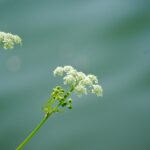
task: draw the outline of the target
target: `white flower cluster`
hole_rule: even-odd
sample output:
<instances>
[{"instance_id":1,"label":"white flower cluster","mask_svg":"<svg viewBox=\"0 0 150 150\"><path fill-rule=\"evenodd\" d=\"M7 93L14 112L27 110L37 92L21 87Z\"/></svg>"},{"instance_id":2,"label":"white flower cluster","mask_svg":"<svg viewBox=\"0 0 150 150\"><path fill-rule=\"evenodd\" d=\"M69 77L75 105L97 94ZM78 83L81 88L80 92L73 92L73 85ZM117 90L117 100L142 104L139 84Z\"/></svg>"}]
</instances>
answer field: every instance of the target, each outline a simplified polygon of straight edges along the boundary
<instances>
[{"instance_id":1,"label":"white flower cluster","mask_svg":"<svg viewBox=\"0 0 150 150\"><path fill-rule=\"evenodd\" d=\"M78 95L86 94L91 93L96 94L98 96L102 96L103 90L101 86L99 85L98 84L98 80L96 76L94 75L88 74L90 75L86 75L82 72L79 72L76 70L71 66L66 66L62 67L57 67L54 71L54 76L62 76L64 75L63 81L64 79L64 84L67 85L71 86Z\"/></svg>"},{"instance_id":2,"label":"white flower cluster","mask_svg":"<svg viewBox=\"0 0 150 150\"><path fill-rule=\"evenodd\" d=\"M10 33L0 32L0 47L3 47L5 49L12 49L13 48L15 44L21 44L22 42L21 38L17 35L14 35Z\"/></svg>"}]
</instances>

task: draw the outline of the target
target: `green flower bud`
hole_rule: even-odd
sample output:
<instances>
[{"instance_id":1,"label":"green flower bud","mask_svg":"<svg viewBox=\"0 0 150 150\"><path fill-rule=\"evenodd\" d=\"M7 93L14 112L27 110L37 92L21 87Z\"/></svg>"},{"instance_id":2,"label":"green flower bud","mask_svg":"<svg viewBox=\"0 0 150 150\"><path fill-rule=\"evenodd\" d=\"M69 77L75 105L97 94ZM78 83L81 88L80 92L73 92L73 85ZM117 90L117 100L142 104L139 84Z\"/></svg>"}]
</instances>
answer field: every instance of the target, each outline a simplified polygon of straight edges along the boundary
<instances>
[{"instance_id":1,"label":"green flower bud","mask_svg":"<svg viewBox=\"0 0 150 150\"><path fill-rule=\"evenodd\" d=\"M69 103L72 103L72 99L70 97L68 100Z\"/></svg>"},{"instance_id":2,"label":"green flower bud","mask_svg":"<svg viewBox=\"0 0 150 150\"><path fill-rule=\"evenodd\" d=\"M70 109L72 109L72 105L70 105L66 106Z\"/></svg>"},{"instance_id":3,"label":"green flower bud","mask_svg":"<svg viewBox=\"0 0 150 150\"><path fill-rule=\"evenodd\" d=\"M64 104L63 102L61 106L63 107L67 105L67 102L64 102Z\"/></svg>"}]
</instances>

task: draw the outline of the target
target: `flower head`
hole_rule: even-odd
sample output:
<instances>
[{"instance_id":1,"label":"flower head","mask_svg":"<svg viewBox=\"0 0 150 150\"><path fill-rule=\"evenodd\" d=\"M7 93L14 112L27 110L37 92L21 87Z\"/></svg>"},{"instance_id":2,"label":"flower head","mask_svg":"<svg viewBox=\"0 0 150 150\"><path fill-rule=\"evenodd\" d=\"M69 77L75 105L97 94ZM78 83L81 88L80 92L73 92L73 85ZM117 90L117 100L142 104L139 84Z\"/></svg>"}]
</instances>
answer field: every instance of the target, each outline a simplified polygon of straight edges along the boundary
<instances>
[{"instance_id":1,"label":"flower head","mask_svg":"<svg viewBox=\"0 0 150 150\"><path fill-rule=\"evenodd\" d=\"M0 32L0 47L3 47L5 49L12 49L13 48L15 44L21 44L22 43L22 39L17 35L14 35L10 33Z\"/></svg>"},{"instance_id":2,"label":"flower head","mask_svg":"<svg viewBox=\"0 0 150 150\"><path fill-rule=\"evenodd\" d=\"M64 89L64 88L60 86L55 86L57 87L53 88L51 95L48 101L44 107L43 109L46 114L50 114L56 112L60 112L65 108L72 109L72 100L70 97L73 92L74 92L79 96L86 95L90 93L96 94L98 96L102 96L102 92L103 92L102 88L99 84L98 86L98 80L96 76L91 74L87 75L85 73L81 72L79 72L71 66L63 66L65 67L58 66L53 72L54 76L63 76L64 85L68 85L69 87L69 89Z\"/></svg>"},{"instance_id":3,"label":"flower head","mask_svg":"<svg viewBox=\"0 0 150 150\"><path fill-rule=\"evenodd\" d=\"M57 67L54 71L54 75L63 76L64 74L63 81L64 79L64 84L67 85L68 85L79 95L91 93L96 94L98 96L102 96L102 88L99 84L98 86L98 80L96 76L94 75L89 74L87 75L82 72L79 72L71 66L65 66L63 67Z\"/></svg>"}]
</instances>

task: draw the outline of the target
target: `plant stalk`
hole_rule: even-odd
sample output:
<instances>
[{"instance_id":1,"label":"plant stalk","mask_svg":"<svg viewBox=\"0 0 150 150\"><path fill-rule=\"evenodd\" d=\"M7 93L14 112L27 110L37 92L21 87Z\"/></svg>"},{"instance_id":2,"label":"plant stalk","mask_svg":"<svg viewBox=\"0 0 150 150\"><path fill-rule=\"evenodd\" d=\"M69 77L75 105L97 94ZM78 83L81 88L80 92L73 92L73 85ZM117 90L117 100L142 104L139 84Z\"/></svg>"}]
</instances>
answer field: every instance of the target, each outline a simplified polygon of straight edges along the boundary
<instances>
[{"instance_id":1,"label":"plant stalk","mask_svg":"<svg viewBox=\"0 0 150 150\"><path fill-rule=\"evenodd\" d=\"M42 120L41 121L29 135L16 149L17 150L22 150L24 147L30 140L37 132L42 126L53 112L52 113L46 114Z\"/></svg>"}]
</instances>

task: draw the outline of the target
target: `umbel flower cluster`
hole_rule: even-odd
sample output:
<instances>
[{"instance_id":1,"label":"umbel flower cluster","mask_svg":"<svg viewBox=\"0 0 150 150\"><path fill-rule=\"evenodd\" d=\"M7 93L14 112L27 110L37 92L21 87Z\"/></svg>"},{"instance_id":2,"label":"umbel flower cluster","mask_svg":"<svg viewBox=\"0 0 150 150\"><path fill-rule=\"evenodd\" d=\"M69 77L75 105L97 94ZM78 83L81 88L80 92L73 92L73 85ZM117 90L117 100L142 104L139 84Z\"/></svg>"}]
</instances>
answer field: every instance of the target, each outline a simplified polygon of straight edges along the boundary
<instances>
[{"instance_id":1,"label":"umbel flower cluster","mask_svg":"<svg viewBox=\"0 0 150 150\"><path fill-rule=\"evenodd\" d=\"M78 96L90 94L89 93L95 94L98 96L102 96L103 91L101 86L99 85L98 84L98 80L96 76L91 74L89 74L87 75L82 72L79 72L71 66L66 66L62 67L57 67L54 71L54 76L62 76L63 78L64 85L68 85L69 88L66 90L60 86L56 86L53 90L50 97L48 101L44 107L44 112L47 114L61 111L59 106L63 107L67 106L70 110L72 107L72 100L70 97L73 92L75 92Z\"/></svg>"},{"instance_id":2,"label":"umbel flower cluster","mask_svg":"<svg viewBox=\"0 0 150 150\"><path fill-rule=\"evenodd\" d=\"M10 33L0 32L0 47L1 47L5 49L12 49L13 48L15 44L21 44L22 42L21 38L17 35L14 35Z\"/></svg>"},{"instance_id":3,"label":"umbel flower cluster","mask_svg":"<svg viewBox=\"0 0 150 150\"><path fill-rule=\"evenodd\" d=\"M98 80L96 76L94 75L88 74L90 75L86 75L82 72L79 72L76 70L71 66L66 66L62 67L57 67L54 71L54 76L63 76L64 74L64 78L63 78L65 86L66 85L68 85L73 88L75 92L79 95L81 95L91 93L96 94L98 96L102 96L102 88L99 84L98 86Z\"/></svg>"},{"instance_id":4,"label":"umbel flower cluster","mask_svg":"<svg viewBox=\"0 0 150 150\"><path fill-rule=\"evenodd\" d=\"M94 75L89 74L87 75L82 72L79 72L71 66L66 66L62 67L57 67L54 71L54 76L62 76L63 78L64 84L68 86L70 88L64 89L64 88L60 86L56 86L52 91L50 96L47 102L43 108L43 110L45 113L45 115L43 119L29 135L16 149L17 150L22 150L22 149L26 144L37 132L50 116L56 112L60 112L64 110L64 108L72 109L72 100L70 97L73 92L78 93L76 94L80 96L82 95L86 95L90 93L95 94L98 96L102 96L103 91L101 86L99 85L98 84L98 80L96 76Z\"/></svg>"}]
</instances>

